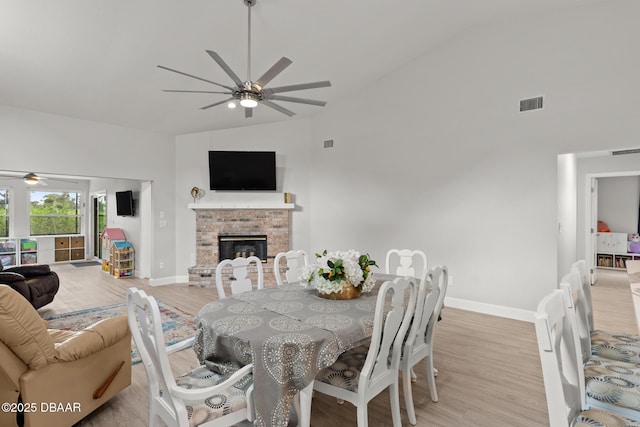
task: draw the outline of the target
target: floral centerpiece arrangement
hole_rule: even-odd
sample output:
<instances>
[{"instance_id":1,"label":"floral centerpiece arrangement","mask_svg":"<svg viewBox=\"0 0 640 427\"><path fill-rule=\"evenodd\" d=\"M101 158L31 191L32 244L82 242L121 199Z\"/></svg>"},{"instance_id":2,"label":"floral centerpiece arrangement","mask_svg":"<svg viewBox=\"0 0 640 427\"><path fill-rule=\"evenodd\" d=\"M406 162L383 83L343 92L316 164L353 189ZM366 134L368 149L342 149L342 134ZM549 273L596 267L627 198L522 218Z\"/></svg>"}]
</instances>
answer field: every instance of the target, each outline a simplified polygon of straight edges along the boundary
<instances>
[{"instance_id":1,"label":"floral centerpiece arrangement","mask_svg":"<svg viewBox=\"0 0 640 427\"><path fill-rule=\"evenodd\" d=\"M369 258L368 254L361 254L354 250L330 252L325 251L321 254L316 254L315 262L302 268L301 280L316 289L319 296L331 299L346 299L357 298L363 292L369 292L375 284L375 280L370 270L372 266L377 267L376 261Z\"/></svg>"}]
</instances>

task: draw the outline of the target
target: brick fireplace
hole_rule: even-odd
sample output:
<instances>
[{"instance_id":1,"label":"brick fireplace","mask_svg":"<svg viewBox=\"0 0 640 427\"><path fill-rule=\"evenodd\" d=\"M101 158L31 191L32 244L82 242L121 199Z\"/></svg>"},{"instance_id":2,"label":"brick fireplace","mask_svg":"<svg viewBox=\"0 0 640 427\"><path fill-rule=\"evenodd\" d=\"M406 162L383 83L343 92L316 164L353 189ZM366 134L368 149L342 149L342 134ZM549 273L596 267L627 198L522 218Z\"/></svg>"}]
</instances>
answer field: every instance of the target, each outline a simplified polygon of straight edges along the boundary
<instances>
[{"instance_id":1,"label":"brick fireplace","mask_svg":"<svg viewBox=\"0 0 640 427\"><path fill-rule=\"evenodd\" d=\"M196 265L189 269L189 284L205 287L215 287L215 269L219 261L219 249L218 236L266 236L267 246L266 263L262 263L265 286L275 285L273 269L273 259L278 252L285 252L289 250L290 219L290 210L293 204L284 204L277 206L260 208L225 206L189 205L196 212Z\"/></svg>"}]
</instances>

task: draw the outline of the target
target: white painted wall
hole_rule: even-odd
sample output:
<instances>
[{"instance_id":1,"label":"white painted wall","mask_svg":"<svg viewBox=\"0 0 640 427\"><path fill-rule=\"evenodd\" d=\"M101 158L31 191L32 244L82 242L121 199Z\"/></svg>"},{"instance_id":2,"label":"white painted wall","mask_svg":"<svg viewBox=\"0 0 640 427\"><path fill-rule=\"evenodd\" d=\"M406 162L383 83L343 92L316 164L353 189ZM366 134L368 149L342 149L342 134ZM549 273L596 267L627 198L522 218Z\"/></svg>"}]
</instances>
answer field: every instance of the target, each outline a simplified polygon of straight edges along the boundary
<instances>
[{"instance_id":1,"label":"white painted wall","mask_svg":"<svg viewBox=\"0 0 640 427\"><path fill-rule=\"evenodd\" d=\"M154 212L153 240L151 249L147 253L136 252L137 256L155 260L154 266L161 261L167 263L162 275L175 276L174 184L175 180L174 138L170 136L26 110L0 105L0 143L3 149L0 158L0 170L33 171L43 173L116 178L153 181L152 208ZM162 210L172 226L161 229L157 223L157 214ZM162 273L157 269L152 269L152 277L158 277Z\"/></svg>"},{"instance_id":2,"label":"white painted wall","mask_svg":"<svg viewBox=\"0 0 640 427\"><path fill-rule=\"evenodd\" d=\"M178 136L176 140L176 184L175 191L177 272L183 282L188 280L187 269L195 264L195 212L186 206L194 201L189 192L194 185L205 190L205 195L196 203L207 203L230 202L245 203L271 201L283 202L283 192L292 192L296 207L290 215L291 228L290 244L292 248L309 249L309 212L311 204L311 194L309 188L310 166L316 160L309 155L310 124L308 120L300 119L277 123ZM231 150L248 151L253 150L276 151L277 181L277 190L273 192L247 192L213 191L209 189L209 177L208 154L209 150ZM255 114L260 114L260 106Z\"/></svg>"},{"instance_id":3,"label":"white painted wall","mask_svg":"<svg viewBox=\"0 0 640 427\"><path fill-rule=\"evenodd\" d=\"M557 191L558 227L558 280L567 272L566 267L571 265L578 257L576 245L577 229L577 159L575 154L558 155L558 187Z\"/></svg>"},{"instance_id":4,"label":"white painted wall","mask_svg":"<svg viewBox=\"0 0 640 427\"><path fill-rule=\"evenodd\" d=\"M598 219L605 221L609 226L612 232L633 233L638 232L638 216L640 192L640 176L622 176L620 177L607 177L598 179Z\"/></svg>"},{"instance_id":5,"label":"white painted wall","mask_svg":"<svg viewBox=\"0 0 640 427\"><path fill-rule=\"evenodd\" d=\"M634 18L640 11L640 4L622 0L539 17L476 28L386 77L367 90L345 95L344 102L329 105L321 118L314 121L310 156L314 158L311 183L311 242L314 249L356 247L381 260L388 247L424 248L433 264L448 264L455 280L447 295L455 299L532 311L541 297L557 286L558 263L557 154L634 146L640 138L638 95L640 91L635 72L640 65L640 57L633 55L640 32ZM544 94L545 109L518 114L518 100ZM320 149L322 139L333 138L337 146L331 151Z\"/></svg>"}]
</instances>

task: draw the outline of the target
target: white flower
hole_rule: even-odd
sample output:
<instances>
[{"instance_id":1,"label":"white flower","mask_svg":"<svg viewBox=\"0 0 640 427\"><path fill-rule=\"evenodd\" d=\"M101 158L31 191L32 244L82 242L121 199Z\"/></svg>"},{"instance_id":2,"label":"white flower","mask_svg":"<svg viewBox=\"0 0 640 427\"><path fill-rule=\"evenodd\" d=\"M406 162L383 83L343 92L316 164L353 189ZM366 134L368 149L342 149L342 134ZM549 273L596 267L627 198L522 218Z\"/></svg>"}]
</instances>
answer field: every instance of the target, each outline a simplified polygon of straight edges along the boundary
<instances>
[{"instance_id":1,"label":"white flower","mask_svg":"<svg viewBox=\"0 0 640 427\"><path fill-rule=\"evenodd\" d=\"M299 279L304 282L309 282L311 279L313 274L317 271L317 267L315 265L311 264L312 265L307 265L302 267L300 270L300 275Z\"/></svg>"},{"instance_id":2,"label":"white flower","mask_svg":"<svg viewBox=\"0 0 640 427\"><path fill-rule=\"evenodd\" d=\"M370 292L373 288L375 284L375 281L373 273L370 273L367 278L362 285L362 288L363 292Z\"/></svg>"},{"instance_id":3,"label":"white flower","mask_svg":"<svg viewBox=\"0 0 640 427\"><path fill-rule=\"evenodd\" d=\"M315 262L304 267L301 272L300 279L321 293L326 294L340 291L345 281L357 287L361 286L363 291L368 292L373 288L375 281L373 278L373 274L369 273L366 280L363 279L365 275L362 268L359 263L360 255L358 251L352 249L347 251L339 251L327 253L317 256ZM329 276L333 269L329 264L334 265L341 259L344 274L345 275L341 278L331 280Z\"/></svg>"}]
</instances>

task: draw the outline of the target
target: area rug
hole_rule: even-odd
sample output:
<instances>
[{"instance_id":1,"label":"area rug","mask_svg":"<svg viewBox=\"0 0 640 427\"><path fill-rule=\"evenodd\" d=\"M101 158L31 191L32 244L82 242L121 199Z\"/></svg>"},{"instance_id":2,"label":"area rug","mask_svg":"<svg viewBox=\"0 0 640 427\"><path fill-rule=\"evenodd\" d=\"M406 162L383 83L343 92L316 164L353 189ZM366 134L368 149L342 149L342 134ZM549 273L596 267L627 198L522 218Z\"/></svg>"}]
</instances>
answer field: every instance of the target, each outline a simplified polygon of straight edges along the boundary
<instances>
[{"instance_id":1,"label":"area rug","mask_svg":"<svg viewBox=\"0 0 640 427\"><path fill-rule=\"evenodd\" d=\"M72 330L80 330L95 323L100 320L118 316L127 316L127 311L126 302L106 306L98 307L54 315L45 318L49 323L49 327L53 329ZM158 300L165 342L167 346L181 341L187 338L194 336L196 331L196 318L192 315L162 302ZM134 365L141 362L139 353L132 339L132 364Z\"/></svg>"},{"instance_id":2,"label":"area rug","mask_svg":"<svg viewBox=\"0 0 640 427\"><path fill-rule=\"evenodd\" d=\"M84 261L82 262L72 262L71 265L75 267L79 267L96 266L101 265L101 263L96 261Z\"/></svg>"}]
</instances>

